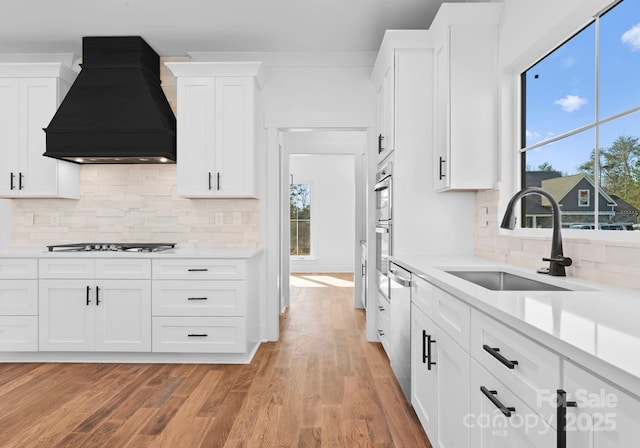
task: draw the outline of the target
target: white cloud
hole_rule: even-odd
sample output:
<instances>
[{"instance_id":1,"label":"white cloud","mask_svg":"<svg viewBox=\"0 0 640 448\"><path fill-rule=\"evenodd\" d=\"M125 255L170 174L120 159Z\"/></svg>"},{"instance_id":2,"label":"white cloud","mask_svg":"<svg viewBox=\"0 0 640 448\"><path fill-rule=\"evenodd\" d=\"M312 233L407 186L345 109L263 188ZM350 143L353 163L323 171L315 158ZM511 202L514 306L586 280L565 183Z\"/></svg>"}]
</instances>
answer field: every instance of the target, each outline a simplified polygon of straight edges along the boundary
<instances>
[{"instance_id":1,"label":"white cloud","mask_svg":"<svg viewBox=\"0 0 640 448\"><path fill-rule=\"evenodd\" d=\"M626 44L630 47L632 51L640 51L640 24L637 24L630 29L625 32L621 37L621 41Z\"/></svg>"},{"instance_id":2,"label":"white cloud","mask_svg":"<svg viewBox=\"0 0 640 448\"><path fill-rule=\"evenodd\" d=\"M554 101L554 104L560 105L562 109L567 112L572 112L578 110L587 103L587 98L582 98L576 95L568 95L558 100Z\"/></svg>"},{"instance_id":3,"label":"white cloud","mask_svg":"<svg viewBox=\"0 0 640 448\"><path fill-rule=\"evenodd\" d=\"M526 130L525 133L526 136L526 140L539 140L541 136L542 135L535 131Z\"/></svg>"}]
</instances>

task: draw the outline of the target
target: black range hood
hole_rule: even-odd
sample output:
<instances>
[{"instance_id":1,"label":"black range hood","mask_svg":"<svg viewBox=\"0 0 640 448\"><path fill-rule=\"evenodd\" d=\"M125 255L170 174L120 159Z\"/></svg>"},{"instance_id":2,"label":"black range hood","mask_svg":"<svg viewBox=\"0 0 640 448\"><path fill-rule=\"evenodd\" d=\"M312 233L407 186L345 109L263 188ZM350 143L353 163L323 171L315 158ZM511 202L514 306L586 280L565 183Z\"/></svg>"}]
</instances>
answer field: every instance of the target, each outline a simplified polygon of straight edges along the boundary
<instances>
[{"instance_id":1,"label":"black range hood","mask_svg":"<svg viewBox=\"0 0 640 448\"><path fill-rule=\"evenodd\" d=\"M82 69L45 131L46 135L46 156L78 163L169 163L176 160L176 119L160 86L160 60L158 55L140 36L118 36L114 37L83 37Z\"/></svg>"}]
</instances>

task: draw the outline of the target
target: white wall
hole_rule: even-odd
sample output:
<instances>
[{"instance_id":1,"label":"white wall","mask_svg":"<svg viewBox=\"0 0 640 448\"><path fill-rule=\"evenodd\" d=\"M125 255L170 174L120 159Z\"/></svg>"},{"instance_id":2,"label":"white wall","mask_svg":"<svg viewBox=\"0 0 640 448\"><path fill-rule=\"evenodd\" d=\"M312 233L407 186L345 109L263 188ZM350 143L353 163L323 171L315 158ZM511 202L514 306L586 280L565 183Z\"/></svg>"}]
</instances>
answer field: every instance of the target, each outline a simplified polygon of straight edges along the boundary
<instances>
[{"instance_id":1,"label":"white wall","mask_svg":"<svg viewBox=\"0 0 640 448\"><path fill-rule=\"evenodd\" d=\"M309 259L301 260L294 257L290 259L290 272L354 272L355 211L355 168L353 155L310 155L291 155L289 161L289 171L293 176L294 183L311 183L312 255Z\"/></svg>"}]
</instances>

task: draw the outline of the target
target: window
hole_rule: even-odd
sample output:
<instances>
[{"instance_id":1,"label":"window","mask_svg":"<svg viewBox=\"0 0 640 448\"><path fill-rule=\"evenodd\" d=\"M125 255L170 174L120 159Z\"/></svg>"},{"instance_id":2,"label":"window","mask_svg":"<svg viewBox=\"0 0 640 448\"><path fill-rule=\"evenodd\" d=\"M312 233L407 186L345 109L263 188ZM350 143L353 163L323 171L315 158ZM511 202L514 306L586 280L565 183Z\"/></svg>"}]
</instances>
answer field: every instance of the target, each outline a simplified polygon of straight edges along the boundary
<instances>
[{"instance_id":1,"label":"window","mask_svg":"<svg viewBox=\"0 0 640 448\"><path fill-rule=\"evenodd\" d=\"M290 256L302 257L311 255L311 184L290 184Z\"/></svg>"},{"instance_id":2,"label":"window","mask_svg":"<svg viewBox=\"0 0 640 448\"><path fill-rule=\"evenodd\" d=\"M590 190L583 189L579 189L578 192L578 206L581 207L588 207L590 204Z\"/></svg>"},{"instance_id":3,"label":"window","mask_svg":"<svg viewBox=\"0 0 640 448\"><path fill-rule=\"evenodd\" d=\"M640 76L640 2L636 0L621 0L611 7L541 60L521 74L522 108L521 164L523 188L534 186L546 189L561 205L563 225L573 228L610 229L633 228L640 213ZM523 199L522 218L523 227L550 227L552 214L550 204L535 195Z\"/></svg>"}]
</instances>

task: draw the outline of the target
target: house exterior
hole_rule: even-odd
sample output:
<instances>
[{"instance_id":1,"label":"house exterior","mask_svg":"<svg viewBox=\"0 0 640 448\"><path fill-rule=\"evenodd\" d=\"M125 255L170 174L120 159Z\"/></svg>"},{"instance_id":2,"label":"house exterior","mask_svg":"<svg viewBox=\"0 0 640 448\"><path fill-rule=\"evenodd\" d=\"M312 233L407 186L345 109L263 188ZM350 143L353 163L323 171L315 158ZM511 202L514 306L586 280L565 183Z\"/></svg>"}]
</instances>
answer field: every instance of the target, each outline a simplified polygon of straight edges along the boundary
<instances>
[{"instance_id":1,"label":"house exterior","mask_svg":"<svg viewBox=\"0 0 640 448\"><path fill-rule=\"evenodd\" d=\"M588 174L579 174L564 176L558 171L534 171L526 173L527 188L533 186L542 188L551 194L561 207L563 227L593 229L596 201L598 209L598 220L601 229L614 229L618 230L629 229L636 223L640 211L616 195L610 195L599 187L597 202L595 196L595 185L593 179ZM551 227L552 215L551 205L545 197L534 197L526 199L525 216L527 227Z\"/></svg>"}]
</instances>

